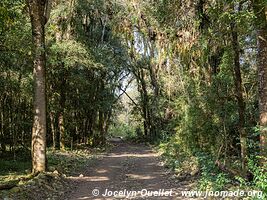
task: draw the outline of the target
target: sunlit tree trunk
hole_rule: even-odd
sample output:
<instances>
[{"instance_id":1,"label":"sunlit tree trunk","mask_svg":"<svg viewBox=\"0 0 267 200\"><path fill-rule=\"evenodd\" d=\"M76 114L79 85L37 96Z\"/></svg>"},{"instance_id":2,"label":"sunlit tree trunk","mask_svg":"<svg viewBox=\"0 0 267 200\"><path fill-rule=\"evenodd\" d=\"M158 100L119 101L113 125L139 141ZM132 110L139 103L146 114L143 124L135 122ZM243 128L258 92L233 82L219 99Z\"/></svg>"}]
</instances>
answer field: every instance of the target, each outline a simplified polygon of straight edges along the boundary
<instances>
[{"instance_id":1,"label":"sunlit tree trunk","mask_svg":"<svg viewBox=\"0 0 267 200\"><path fill-rule=\"evenodd\" d=\"M253 3L254 10L256 18L255 23L256 23L257 31L257 36L258 50L257 54L258 60L258 71L259 93L259 110L260 118L259 116L260 134L260 150L262 158L262 164L266 163L267 153L267 18L266 14L267 12L267 4L266 0L254 0Z\"/></svg>"},{"instance_id":2,"label":"sunlit tree trunk","mask_svg":"<svg viewBox=\"0 0 267 200\"><path fill-rule=\"evenodd\" d=\"M45 81L45 33L44 28L47 20L48 15L46 11L48 8L47 6L51 4L45 0L28 0L28 5L30 14L32 29L33 47L34 51L33 64L34 69L33 73L34 79L34 102L33 113L34 115L32 131L32 173L35 174L42 172L46 170L46 104Z\"/></svg>"}]
</instances>

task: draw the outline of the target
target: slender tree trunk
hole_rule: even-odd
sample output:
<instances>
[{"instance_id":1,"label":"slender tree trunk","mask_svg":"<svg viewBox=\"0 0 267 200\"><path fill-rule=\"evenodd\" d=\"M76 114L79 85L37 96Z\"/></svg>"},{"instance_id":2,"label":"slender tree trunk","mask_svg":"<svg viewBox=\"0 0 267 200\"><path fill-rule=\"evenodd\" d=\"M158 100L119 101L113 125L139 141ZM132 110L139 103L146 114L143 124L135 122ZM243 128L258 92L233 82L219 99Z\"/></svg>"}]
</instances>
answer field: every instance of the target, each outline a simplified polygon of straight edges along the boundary
<instances>
[{"instance_id":1,"label":"slender tree trunk","mask_svg":"<svg viewBox=\"0 0 267 200\"><path fill-rule=\"evenodd\" d=\"M60 150L65 150L65 134L64 117L65 103L66 99L66 95L65 91L66 87L66 72L64 71L64 75L62 76L60 92L60 108L58 121L60 136ZM63 71L64 69L64 62L62 65Z\"/></svg>"},{"instance_id":2,"label":"slender tree trunk","mask_svg":"<svg viewBox=\"0 0 267 200\"><path fill-rule=\"evenodd\" d=\"M109 127L111 117L112 113L112 110L110 110L106 113L105 117L104 126L105 134L107 134Z\"/></svg>"},{"instance_id":3,"label":"slender tree trunk","mask_svg":"<svg viewBox=\"0 0 267 200\"><path fill-rule=\"evenodd\" d=\"M60 150L64 151L65 149L65 135L64 120L63 112L62 110L59 114L58 121L59 129L60 137L59 135L60 139Z\"/></svg>"},{"instance_id":4,"label":"slender tree trunk","mask_svg":"<svg viewBox=\"0 0 267 200\"><path fill-rule=\"evenodd\" d=\"M90 111L88 114L88 126L87 135L90 139L93 135L93 119L94 115L93 117L93 112Z\"/></svg>"},{"instance_id":5,"label":"slender tree trunk","mask_svg":"<svg viewBox=\"0 0 267 200\"><path fill-rule=\"evenodd\" d=\"M47 19L46 10L49 3L45 0L28 0L28 5L30 13L31 22L32 28L32 33L34 53L33 64L34 69L33 73L34 79L34 102L33 113L34 115L32 131L32 173L35 174L42 172L46 170L46 108L45 77L45 34L44 27L46 23Z\"/></svg>"},{"instance_id":6,"label":"slender tree trunk","mask_svg":"<svg viewBox=\"0 0 267 200\"><path fill-rule=\"evenodd\" d=\"M54 152L56 149L56 138L55 123L55 119L54 112L50 112L50 121L51 125L52 139L52 148Z\"/></svg>"},{"instance_id":7,"label":"slender tree trunk","mask_svg":"<svg viewBox=\"0 0 267 200\"><path fill-rule=\"evenodd\" d=\"M267 106L267 18L266 14L267 12L267 4L266 0L254 0L253 2L254 12L256 17L255 24L257 28L257 39L258 49L257 53L258 63L258 71L259 93L259 115L260 135L260 152L262 157L261 161L262 165L267 163Z\"/></svg>"},{"instance_id":8,"label":"slender tree trunk","mask_svg":"<svg viewBox=\"0 0 267 200\"><path fill-rule=\"evenodd\" d=\"M0 113L1 117L0 115L1 118L0 123L1 121L0 126L1 131L0 134L0 149L3 151L7 150L6 149L6 145L4 141L5 136L4 133L4 122L5 124L4 117L4 100L5 96L3 99L3 101L1 98L0 105L0 109L1 107ZM4 96L6 95L2 95Z\"/></svg>"},{"instance_id":9,"label":"slender tree trunk","mask_svg":"<svg viewBox=\"0 0 267 200\"><path fill-rule=\"evenodd\" d=\"M147 91L147 89L145 81L145 77L143 69L141 69L140 76L141 91L142 101L142 106L144 122L144 128L145 136L150 137L151 135L151 119L149 107L149 99Z\"/></svg>"},{"instance_id":10,"label":"slender tree trunk","mask_svg":"<svg viewBox=\"0 0 267 200\"><path fill-rule=\"evenodd\" d=\"M101 111L99 111L99 125L98 123L100 135L100 139L99 143L103 144L101 145L105 144L105 138L104 123L104 113Z\"/></svg>"},{"instance_id":11,"label":"slender tree trunk","mask_svg":"<svg viewBox=\"0 0 267 200\"><path fill-rule=\"evenodd\" d=\"M238 107L239 120L238 127L240 139L241 151L241 159L242 165L243 175L246 176L247 170L247 134L244 127L245 125L245 103L243 97L243 92L242 81L240 65L240 50L238 38L237 27L235 22L232 22L231 25L232 42L232 46L234 53L234 81L236 93L236 96Z\"/></svg>"}]
</instances>

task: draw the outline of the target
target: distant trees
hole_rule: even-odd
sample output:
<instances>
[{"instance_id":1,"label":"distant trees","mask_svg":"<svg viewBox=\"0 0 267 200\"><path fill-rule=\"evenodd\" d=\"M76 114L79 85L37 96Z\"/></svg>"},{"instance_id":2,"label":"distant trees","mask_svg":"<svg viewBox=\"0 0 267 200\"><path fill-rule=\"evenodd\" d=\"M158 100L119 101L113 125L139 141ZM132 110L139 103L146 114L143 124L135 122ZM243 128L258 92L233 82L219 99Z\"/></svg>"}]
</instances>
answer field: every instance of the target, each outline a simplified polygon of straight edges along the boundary
<instances>
[{"instance_id":1,"label":"distant trees","mask_svg":"<svg viewBox=\"0 0 267 200\"><path fill-rule=\"evenodd\" d=\"M8 151L12 152L14 159L17 159L17 152L22 145L27 146L30 141L28 133L31 132L31 123L26 123L32 120L31 119L32 101L30 87L31 89L31 76L32 72L30 67L27 65L32 61L28 53L30 50L30 33L29 35L30 27L26 25L27 21L26 16L21 12L21 8L25 5L19 1L1 1L0 6L1 11L0 18L0 86L0 152L5 153Z\"/></svg>"},{"instance_id":2,"label":"distant trees","mask_svg":"<svg viewBox=\"0 0 267 200\"><path fill-rule=\"evenodd\" d=\"M111 23L106 10L109 9L104 2L97 3L93 1L90 3L83 1L70 2L69 4L59 1L54 6L52 10L50 22L48 25L48 76L48 100L50 101L48 108L50 119L48 126L48 131L52 133L51 138L55 147L63 150L65 146L70 146L71 141L76 144L81 142L94 146L104 144L112 113L116 106L114 106L117 102L117 89L122 84L124 71L123 64L126 57L125 51L116 37L112 32Z\"/></svg>"}]
</instances>

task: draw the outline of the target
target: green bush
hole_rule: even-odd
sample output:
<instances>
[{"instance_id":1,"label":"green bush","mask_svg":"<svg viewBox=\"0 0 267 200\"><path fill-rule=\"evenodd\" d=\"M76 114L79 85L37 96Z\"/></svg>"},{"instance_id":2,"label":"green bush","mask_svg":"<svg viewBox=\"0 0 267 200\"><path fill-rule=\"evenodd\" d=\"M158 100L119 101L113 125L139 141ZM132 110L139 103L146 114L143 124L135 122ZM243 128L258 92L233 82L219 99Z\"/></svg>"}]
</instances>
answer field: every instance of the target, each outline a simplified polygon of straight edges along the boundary
<instances>
[{"instance_id":1,"label":"green bush","mask_svg":"<svg viewBox=\"0 0 267 200\"><path fill-rule=\"evenodd\" d=\"M261 158L257 156L253 159L249 159L248 166L249 164L249 170L252 172L253 176L252 187L256 188L255 189L263 192L263 199L267 199L267 165L263 166L263 167L258 165L257 162Z\"/></svg>"}]
</instances>

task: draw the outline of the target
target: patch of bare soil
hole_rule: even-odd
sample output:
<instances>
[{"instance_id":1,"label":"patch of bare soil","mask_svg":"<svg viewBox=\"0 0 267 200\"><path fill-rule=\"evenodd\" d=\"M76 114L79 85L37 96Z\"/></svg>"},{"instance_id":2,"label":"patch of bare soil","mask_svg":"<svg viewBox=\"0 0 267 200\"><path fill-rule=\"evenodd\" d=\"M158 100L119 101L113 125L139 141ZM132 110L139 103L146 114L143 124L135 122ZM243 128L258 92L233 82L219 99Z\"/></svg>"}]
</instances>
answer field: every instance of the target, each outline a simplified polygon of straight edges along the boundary
<instances>
[{"instance_id":1,"label":"patch of bare soil","mask_svg":"<svg viewBox=\"0 0 267 200\"><path fill-rule=\"evenodd\" d=\"M66 191L64 195L59 199L66 200L79 200L92 199L96 200L107 199L186 199L191 199L182 196L181 192L192 188L194 181L192 180L177 181L174 177L161 163L158 154L154 152L151 148L143 144L131 144L121 141L113 142L115 146L110 152L105 154L87 167L84 172L75 174L72 176L67 178L68 184L70 189Z\"/></svg>"}]
</instances>

